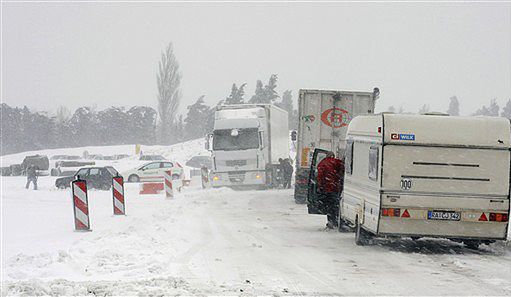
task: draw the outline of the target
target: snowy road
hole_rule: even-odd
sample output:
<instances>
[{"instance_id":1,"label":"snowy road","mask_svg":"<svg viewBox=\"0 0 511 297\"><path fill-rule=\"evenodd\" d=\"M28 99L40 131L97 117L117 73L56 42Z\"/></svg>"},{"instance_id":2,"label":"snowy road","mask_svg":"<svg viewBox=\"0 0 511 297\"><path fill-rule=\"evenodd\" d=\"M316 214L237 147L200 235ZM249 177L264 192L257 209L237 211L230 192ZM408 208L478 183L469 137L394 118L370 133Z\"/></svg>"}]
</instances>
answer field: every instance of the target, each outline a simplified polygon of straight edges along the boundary
<instances>
[{"instance_id":1,"label":"snowy road","mask_svg":"<svg viewBox=\"0 0 511 297\"><path fill-rule=\"evenodd\" d=\"M511 295L511 249L509 242L483 246L480 251L471 251L458 244L444 240L396 241L379 241L377 245L362 247L354 245L354 235L324 230L325 217L307 215L305 206L294 204L291 190L257 191L239 192L226 189L212 190L188 189L173 200L165 200L162 195L138 196L138 185L130 184L127 188L127 217L113 217L109 192L90 191L92 233L73 233L71 203L68 191L53 190L51 178L41 179L42 189L37 192L23 190L21 178L5 178L2 182L2 266L4 294L113 294L117 295L150 294L302 295Z\"/></svg>"}]
</instances>

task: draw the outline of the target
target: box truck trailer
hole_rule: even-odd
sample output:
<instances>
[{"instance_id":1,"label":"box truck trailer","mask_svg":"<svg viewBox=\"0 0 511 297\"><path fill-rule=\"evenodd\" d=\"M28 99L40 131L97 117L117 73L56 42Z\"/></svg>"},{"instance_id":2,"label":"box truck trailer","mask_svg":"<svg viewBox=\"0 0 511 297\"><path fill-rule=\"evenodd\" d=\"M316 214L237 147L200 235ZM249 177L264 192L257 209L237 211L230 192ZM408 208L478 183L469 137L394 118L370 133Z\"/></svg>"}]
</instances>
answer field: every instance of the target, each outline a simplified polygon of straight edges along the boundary
<instances>
[{"instance_id":1,"label":"box truck trailer","mask_svg":"<svg viewBox=\"0 0 511 297\"><path fill-rule=\"evenodd\" d=\"M308 188L307 186L309 177L312 154L316 148L332 151L338 154L344 148L346 131L351 119L358 115L374 113L375 103L379 95L379 88L374 88L373 92L340 91L328 90L300 89L298 105L299 118L296 149L296 161L295 188L294 195L296 203L305 203L307 198Z\"/></svg>"},{"instance_id":2,"label":"box truck trailer","mask_svg":"<svg viewBox=\"0 0 511 297\"><path fill-rule=\"evenodd\" d=\"M238 104L218 106L215 112L213 133L209 135L206 143L212 154L212 169L210 173L211 187L246 187L265 188L277 186L277 173L280 158L289 158L289 141L288 112L271 104Z\"/></svg>"},{"instance_id":3,"label":"box truck trailer","mask_svg":"<svg viewBox=\"0 0 511 297\"><path fill-rule=\"evenodd\" d=\"M360 245L368 243L370 238L375 236L400 237L442 237L465 243L469 248L477 248L480 244L506 239L510 212L510 123L508 119L495 117L456 117L436 115L414 115L380 114L369 116L360 116L352 120L347 130L344 187L340 207L340 222L356 229L356 243ZM325 154L317 151L314 164Z\"/></svg>"}]
</instances>

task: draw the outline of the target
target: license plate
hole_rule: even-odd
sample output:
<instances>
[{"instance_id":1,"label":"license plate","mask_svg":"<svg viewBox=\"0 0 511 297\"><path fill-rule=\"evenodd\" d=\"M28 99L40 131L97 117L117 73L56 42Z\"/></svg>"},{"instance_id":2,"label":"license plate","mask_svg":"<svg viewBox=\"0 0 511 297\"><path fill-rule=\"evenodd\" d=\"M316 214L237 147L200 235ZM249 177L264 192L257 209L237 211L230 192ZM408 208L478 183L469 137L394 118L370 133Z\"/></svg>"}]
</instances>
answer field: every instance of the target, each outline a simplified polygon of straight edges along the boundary
<instances>
[{"instance_id":1,"label":"license plate","mask_svg":"<svg viewBox=\"0 0 511 297\"><path fill-rule=\"evenodd\" d=\"M439 211L428 211L428 219L431 220L442 220L455 221L459 221L461 217L460 213L459 212Z\"/></svg>"}]
</instances>

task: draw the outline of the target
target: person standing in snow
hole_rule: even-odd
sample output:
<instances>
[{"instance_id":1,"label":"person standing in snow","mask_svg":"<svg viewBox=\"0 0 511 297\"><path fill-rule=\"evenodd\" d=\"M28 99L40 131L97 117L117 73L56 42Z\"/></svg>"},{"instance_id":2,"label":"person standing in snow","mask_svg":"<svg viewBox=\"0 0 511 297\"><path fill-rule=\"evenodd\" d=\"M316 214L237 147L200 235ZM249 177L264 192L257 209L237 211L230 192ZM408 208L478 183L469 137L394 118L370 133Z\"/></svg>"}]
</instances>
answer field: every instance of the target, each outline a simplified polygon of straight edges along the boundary
<instances>
[{"instance_id":1,"label":"person standing in snow","mask_svg":"<svg viewBox=\"0 0 511 297\"><path fill-rule=\"evenodd\" d=\"M33 184L33 189L36 190L37 190L37 175L36 168L34 164L30 164L32 165L29 165L26 171L27 178L26 189L28 189L30 185L31 181Z\"/></svg>"},{"instance_id":2,"label":"person standing in snow","mask_svg":"<svg viewBox=\"0 0 511 297\"><path fill-rule=\"evenodd\" d=\"M293 171L293 167L289 158L288 158L284 160L283 160L282 164L283 176L283 182L284 188L288 188L287 189L291 188L291 182Z\"/></svg>"},{"instance_id":3,"label":"person standing in snow","mask_svg":"<svg viewBox=\"0 0 511 297\"><path fill-rule=\"evenodd\" d=\"M343 188L344 174L344 161L336 158L333 152L328 152L323 160L318 164L317 171L318 194L324 208L324 210L327 215L327 227L331 229L338 226L337 215L339 211L339 199Z\"/></svg>"}]
</instances>

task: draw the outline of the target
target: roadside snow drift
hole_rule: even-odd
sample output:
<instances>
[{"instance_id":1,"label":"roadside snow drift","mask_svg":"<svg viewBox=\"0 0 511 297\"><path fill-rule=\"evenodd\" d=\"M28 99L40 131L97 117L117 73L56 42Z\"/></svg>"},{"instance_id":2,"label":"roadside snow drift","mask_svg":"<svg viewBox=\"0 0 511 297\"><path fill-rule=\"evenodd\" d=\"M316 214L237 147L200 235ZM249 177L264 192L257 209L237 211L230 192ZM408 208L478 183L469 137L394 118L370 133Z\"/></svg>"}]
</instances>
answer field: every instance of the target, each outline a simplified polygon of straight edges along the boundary
<instances>
[{"instance_id":1,"label":"roadside snow drift","mask_svg":"<svg viewBox=\"0 0 511 297\"><path fill-rule=\"evenodd\" d=\"M201 189L197 181L170 200L163 195L139 195L139 184L126 184L125 192L127 216L113 216L111 191L89 191L91 232L74 232L71 190L56 190L53 177L40 177L38 191L26 190L24 177L3 177L2 184L2 295L216 295L492 295L511 295L511 251L509 242L483 246L477 252L447 240L379 240L372 246L355 246L353 234L324 230L325 216L308 215L305 207L294 203L291 190L254 191L235 191L228 189ZM182 163L193 155L204 152L200 140L172 147L171 153L168 147L145 147L143 152L163 154ZM130 146L87 148L90 153L127 153L134 148ZM137 161L132 156L129 160L110 161L127 168ZM4 156L9 161L16 162L26 154ZM77 154L86 148L59 151L59 153ZM44 151L50 155L58 152Z\"/></svg>"}]
</instances>

